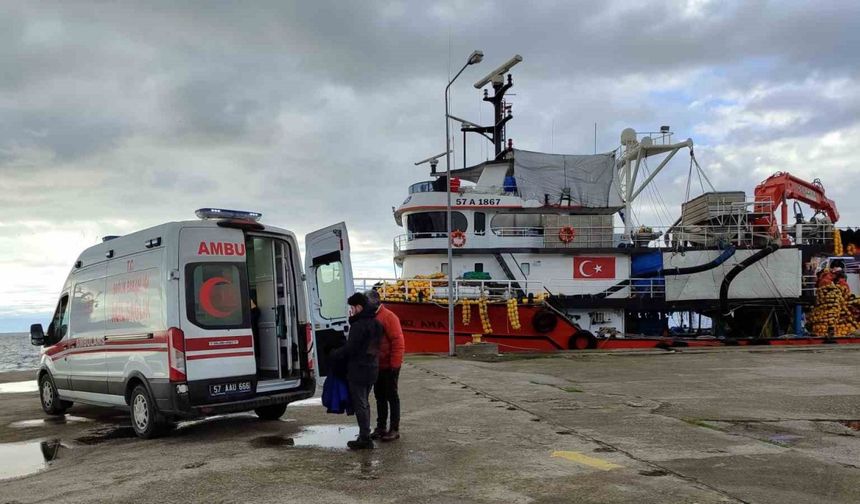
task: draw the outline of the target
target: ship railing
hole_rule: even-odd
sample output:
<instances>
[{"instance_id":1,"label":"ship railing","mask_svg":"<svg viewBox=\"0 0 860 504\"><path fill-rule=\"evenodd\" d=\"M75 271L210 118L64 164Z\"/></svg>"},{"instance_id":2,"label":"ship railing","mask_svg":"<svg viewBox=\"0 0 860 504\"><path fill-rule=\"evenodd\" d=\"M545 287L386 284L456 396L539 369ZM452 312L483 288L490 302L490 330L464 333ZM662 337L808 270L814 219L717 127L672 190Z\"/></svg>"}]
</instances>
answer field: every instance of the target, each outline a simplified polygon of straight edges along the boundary
<instances>
[{"instance_id":1,"label":"ship railing","mask_svg":"<svg viewBox=\"0 0 860 504\"><path fill-rule=\"evenodd\" d=\"M662 278L634 278L625 279L577 280L568 279L545 282L533 280L471 279L457 279L454 283L454 295L456 300L486 298L492 300L506 300L523 296L542 297L546 295L558 295L594 298L600 297L616 299L631 298L665 298L666 291L665 282ZM422 278L406 279L369 277L355 279L354 286L356 291L365 292L371 289L377 289L383 299L421 301L445 300L448 296L448 280L444 278Z\"/></svg>"},{"instance_id":2,"label":"ship railing","mask_svg":"<svg viewBox=\"0 0 860 504\"><path fill-rule=\"evenodd\" d=\"M465 231L466 247L479 242L483 248L492 244L488 239L492 237L518 239L524 239L522 246L564 249L622 248L627 247L652 248L719 248L730 244L745 247L761 247L775 238L769 225L742 223L715 224L644 227L636 228L629 235L625 235L625 228L620 226L571 226L573 233L565 226L490 227L484 232ZM422 248L446 249L447 232L407 233L394 237L394 256L401 256L404 250ZM791 226L786 230L793 243L806 244L833 245L833 227L806 224L801 226ZM516 246L509 242L504 246Z\"/></svg>"},{"instance_id":3,"label":"ship railing","mask_svg":"<svg viewBox=\"0 0 860 504\"><path fill-rule=\"evenodd\" d=\"M566 297L596 299L655 298L665 298L666 292L665 278L659 277L632 277L625 279L620 278L606 279L576 279L552 280L544 283L545 290L550 294Z\"/></svg>"},{"instance_id":4,"label":"ship railing","mask_svg":"<svg viewBox=\"0 0 860 504\"><path fill-rule=\"evenodd\" d=\"M366 292L371 289L375 289L379 292L382 299L421 301L445 300L448 296L448 280L444 278L418 278L408 279L386 278L371 278L354 278L354 286L356 291ZM537 296L546 292L543 288L543 283L539 281L519 280L483 279L455 279L454 284L454 300L471 299L488 299L492 301L505 300L530 295Z\"/></svg>"}]
</instances>

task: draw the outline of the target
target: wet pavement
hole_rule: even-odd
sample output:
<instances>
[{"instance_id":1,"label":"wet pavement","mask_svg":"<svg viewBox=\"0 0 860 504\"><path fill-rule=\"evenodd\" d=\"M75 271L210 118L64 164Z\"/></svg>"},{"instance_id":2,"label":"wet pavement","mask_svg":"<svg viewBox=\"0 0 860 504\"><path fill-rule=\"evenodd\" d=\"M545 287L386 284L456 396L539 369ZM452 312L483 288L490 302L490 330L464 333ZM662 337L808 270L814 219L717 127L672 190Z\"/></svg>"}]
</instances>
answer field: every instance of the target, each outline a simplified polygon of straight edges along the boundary
<instances>
[{"instance_id":1,"label":"wet pavement","mask_svg":"<svg viewBox=\"0 0 860 504\"><path fill-rule=\"evenodd\" d=\"M358 433L352 417L326 414L316 398L291 406L280 421L264 422L247 413L183 422L165 438L145 442L134 437L126 412L75 405L64 418L48 419L40 411L37 393L16 384L20 392L0 392L0 504L40 502L183 502L412 502L569 502L706 503L729 502L770 503L857 503L860 495L860 349L832 348L793 350L724 349L702 352L561 354L557 357L485 363L430 357L412 357L400 376L404 414L401 440L363 452L349 452L344 445ZM0 384L28 382L33 373L0 373Z\"/></svg>"}]
</instances>

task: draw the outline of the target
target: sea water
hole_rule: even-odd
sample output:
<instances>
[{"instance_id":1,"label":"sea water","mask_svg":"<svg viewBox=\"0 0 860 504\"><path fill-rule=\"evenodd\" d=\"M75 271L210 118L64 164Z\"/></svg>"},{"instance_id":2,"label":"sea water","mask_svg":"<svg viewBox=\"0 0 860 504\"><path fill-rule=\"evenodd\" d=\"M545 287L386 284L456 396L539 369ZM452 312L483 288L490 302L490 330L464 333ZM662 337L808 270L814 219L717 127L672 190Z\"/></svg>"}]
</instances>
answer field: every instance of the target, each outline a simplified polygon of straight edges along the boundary
<instances>
[{"instance_id":1,"label":"sea water","mask_svg":"<svg viewBox=\"0 0 860 504\"><path fill-rule=\"evenodd\" d=\"M34 369L38 366L39 358L39 347L32 346L29 338L29 334L25 333L0 333L0 371L27 370Z\"/></svg>"}]
</instances>

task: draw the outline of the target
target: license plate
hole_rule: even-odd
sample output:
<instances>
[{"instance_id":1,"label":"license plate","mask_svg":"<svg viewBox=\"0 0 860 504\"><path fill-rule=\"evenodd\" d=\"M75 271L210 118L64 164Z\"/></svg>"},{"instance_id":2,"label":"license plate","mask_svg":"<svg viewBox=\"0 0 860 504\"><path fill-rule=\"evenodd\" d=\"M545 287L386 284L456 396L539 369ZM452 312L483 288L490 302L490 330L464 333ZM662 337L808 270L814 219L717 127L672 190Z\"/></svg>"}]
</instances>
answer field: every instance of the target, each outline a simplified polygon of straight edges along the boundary
<instances>
[{"instance_id":1,"label":"license plate","mask_svg":"<svg viewBox=\"0 0 860 504\"><path fill-rule=\"evenodd\" d=\"M234 382L210 385L209 388L210 396L216 396L249 392L251 391L251 381L241 381L239 382Z\"/></svg>"}]
</instances>

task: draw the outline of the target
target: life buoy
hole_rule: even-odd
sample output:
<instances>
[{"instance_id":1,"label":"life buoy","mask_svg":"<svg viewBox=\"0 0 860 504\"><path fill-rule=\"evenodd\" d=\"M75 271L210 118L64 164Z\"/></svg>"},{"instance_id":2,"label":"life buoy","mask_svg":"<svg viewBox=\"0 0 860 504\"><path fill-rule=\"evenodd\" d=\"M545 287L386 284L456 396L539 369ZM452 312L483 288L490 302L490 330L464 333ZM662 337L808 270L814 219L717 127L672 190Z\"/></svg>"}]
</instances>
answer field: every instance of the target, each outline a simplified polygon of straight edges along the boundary
<instances>
[{"instance_id":1,"label":"life buoy","mask_svg":"<svg viewBox=\"0 0 860 504\"><path fill-rule=\"evenodd\" d=\"M451 234L451 244L455 247L459 248L464 246L466 242L466 236L464 232L460 230L454 230Z\"/></svg>"},{"instance_id":2,"label":"life buoy","mask_svg":"<svg viewBox=\"0 0 860 504\"><path fill-rule=\"evenodd\" d=\"M570 226L563 226L559 231L559 239L564 243L569 243L573 241L576 234L574 228Z\"/></svg>"}]
</instances>

